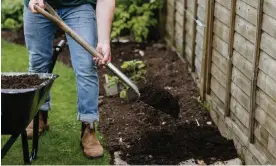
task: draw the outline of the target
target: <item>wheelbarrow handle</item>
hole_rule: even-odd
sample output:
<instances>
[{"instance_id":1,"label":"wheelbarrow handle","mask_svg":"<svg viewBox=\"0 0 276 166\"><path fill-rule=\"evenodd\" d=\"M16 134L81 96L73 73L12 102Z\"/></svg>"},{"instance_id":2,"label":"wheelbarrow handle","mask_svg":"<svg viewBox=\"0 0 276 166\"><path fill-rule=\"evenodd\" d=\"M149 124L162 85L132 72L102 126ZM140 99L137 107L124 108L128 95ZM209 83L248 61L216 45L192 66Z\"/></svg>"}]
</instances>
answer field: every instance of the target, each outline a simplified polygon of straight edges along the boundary
<instances>
[{"instance_id":1,"label":"wheelbarrow handle","mask_svg":"<svg viewBox=\"0 0 276 166\"><path fill-rule=\"evenodd\" d=\"M94 48L90 45L74 31L66 24L65 24L55 11L49 4L45 2L46 10L50 11L48 12L46 11L37 5L34 5L34 8L37 12L41 14L46 18L52 21L56 24L66 33L70 36L77 42L82 46L92 55L101 59L103 59L103 55L101 54Z\"/></svg>"},{"instance_id":2,"label":"wheelbarrow handle","mask_svg":"<svg viewBox=\"0 0 276 166\"><path fill-rule=\"evenodd\" d=\"M56 24L58 26L66 33L70 36L85 49L92 55L99 58L99 59L103 59L103 55L98 52L74 31L67 25L64 22L58 15L55 11L49 4L45 2L46 9L47 11L41 8L37 5L34 6L34 9L39 13ZM109 62L105 65L113 72L123 81L132 89L135 91L138 96L139 97L140 97L140 93L138 87L124 74L110 62Z\"/></svg>"}]
</instances>

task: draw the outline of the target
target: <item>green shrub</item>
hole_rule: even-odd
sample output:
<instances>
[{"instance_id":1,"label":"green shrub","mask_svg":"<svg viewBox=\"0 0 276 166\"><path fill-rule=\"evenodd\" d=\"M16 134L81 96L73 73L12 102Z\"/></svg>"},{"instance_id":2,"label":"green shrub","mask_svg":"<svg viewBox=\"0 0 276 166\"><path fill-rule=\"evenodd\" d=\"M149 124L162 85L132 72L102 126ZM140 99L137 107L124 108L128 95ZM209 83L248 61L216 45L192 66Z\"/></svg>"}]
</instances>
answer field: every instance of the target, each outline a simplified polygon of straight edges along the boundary
<instances>
[{"instance_id":1,"label":"green shrub","mask_svg":"<svg viewBox=\"0 0 276 166\"><path fill-rule=\"evenodd\" d=\"M18 29L23 27L23 12L24 4L23 0L2 0L2 6L1 21L2 29L18 30Z\"/></svg>"},{"instance_id":2,"label":"green shrub","mask_svg":"<svg viewBox=\"0 0 276 166\"><path fill-rule=\"evenodd\" d=\"M149 33L149 28L157 25L157 20L155 15L155 11L160 8L161 8L163 4L163 0L152 0L148 1L142 0L131 0L133 1L125 0L118 0L117 2L115 14L114 19L111 36L113 38L118 36L132 33L134 35L135 39L137 42L141 42L147 38Z\"/></svg>"}]
</instances>

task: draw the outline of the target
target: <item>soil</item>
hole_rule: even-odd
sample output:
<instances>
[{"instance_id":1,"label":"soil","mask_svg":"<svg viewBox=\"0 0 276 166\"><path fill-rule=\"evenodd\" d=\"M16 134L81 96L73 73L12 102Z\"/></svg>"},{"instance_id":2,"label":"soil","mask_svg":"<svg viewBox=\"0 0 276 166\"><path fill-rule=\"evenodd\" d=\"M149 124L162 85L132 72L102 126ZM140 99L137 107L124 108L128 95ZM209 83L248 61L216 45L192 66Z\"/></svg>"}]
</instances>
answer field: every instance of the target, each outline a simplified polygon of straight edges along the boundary
<instances>
[{"instance_id":1,"label":"soil","mask_svg":"<svg viewBox=\"0 0 276 166\"><path fill-rule=\"evenodd\" d=\"M146 78L151 85L157 85L151 88L160 88L168 90L173 96L179 104L180 111L177 119L157 110L143 102L139 101L127 104L117 97L111 98L104 98L104 102L100 109L100 131L104 134L108 148L111 153L118 151L122 152L121 156L128 164L143 165L147 164L174 165L191 158L203 160L207 165L219 160L228 160L237 157L237 154L233 142L222 137L214 123L208 126L207 122L212 122L209 114L196 99L199 95L198 90L191 76L188 71L186 64L179 59L175 52L165 48L154 48L152 43L143 44L131 43L126 44L114 43L112 46L112 55L114 65L119 67L122 63L122 61L136 59L145 61L147 65L147 74ZM158 106L165 108L174 105L175 101L169 103L158 103ZM143 57L136 53L138 49L146 52ZM145 93L145 100L147 95L152 95L158 97L162 97L157 95ZM104 71L100 71L99 74L101 77ZM104 94L102 87L101 94Z\"/></svg>"},{"instance_id":2,"label":"soil","mask_svg":"<svg viewBox=\"0 0 276 166\"><path fill-rule=\"evenodd\" d=\"M174 118L163 112L155 109L146 103L147 96L152 95L159 97L158 95L148 94L146 88L144 95L144 102L138 100L131 103L124 103L118 96L114 97L104 97L102 105L100 107L100 121L99 128L105 139L106 144L104 145L112 154L117 151L121 151L121 157L129 164L134 165L157 164L168 165L166 164L174 165L191 158L202 160L207 164L222 160L223 161L236 158L237 154L233 142L222 137L217 128L209 116L209 112L202 107L202 104L197 101L197 97L199 96L198 89L187 69L187 64L183 63L177 56L176 53L165 47L154 47L152 42L139 44L135 43L112 43L112 61L115 66L119 67L124 61L136 59L144 61L147 65L147 82L153 85L157 88L165 89L173 95L173 99L171 103L158 103L159 108L166 108L167 105L171 106L178 102L179 104L179 113L178 118ZM69 66L71 66L68 48L65 48L58 59ZM103 86L104 78L103 74L108 72L106 69L99 70L100 95L104 96L104 90ZM146 54L142 57L137 50L143 50ZM110 164L114 164L112 160Z\"/></svg>"},{"instance_id":3,"label":"soil","mask_svg":"<svg viewBox=\"0 0 276 166\"><path fill-rule=\"evenodd\" d=\"M4 89L20 89L33 88L38 86L43 83L46 79L42 79L37 75L20 75L18 76L1 76L1 88Z\"/></svg>"},{"instance_id":4,"label":"soil","mask_svg":"<svg viewBox=\"0 0 276 166\"><path fill-rule=\"evenodd\" d=\"M7 41L23 45L25 44L24 34L24 30L22 29L17 30L19 31L3 30L1 31L1 35L2 39L5 39Z\"/></svg>"},{"instance_id":5,"label":"soil","mask_svg":"<svg viewBox=\"0 0 276 166\"><path fill-rule=\"evenodd\" d=\"M161 88L156 85L147 85L144 87L139 89L139 90L141 94L140 100L149 105L174 117L175 118L177 118L180 110L178 100L170 93L164 89Z\"/></svg>"}]
</instances>

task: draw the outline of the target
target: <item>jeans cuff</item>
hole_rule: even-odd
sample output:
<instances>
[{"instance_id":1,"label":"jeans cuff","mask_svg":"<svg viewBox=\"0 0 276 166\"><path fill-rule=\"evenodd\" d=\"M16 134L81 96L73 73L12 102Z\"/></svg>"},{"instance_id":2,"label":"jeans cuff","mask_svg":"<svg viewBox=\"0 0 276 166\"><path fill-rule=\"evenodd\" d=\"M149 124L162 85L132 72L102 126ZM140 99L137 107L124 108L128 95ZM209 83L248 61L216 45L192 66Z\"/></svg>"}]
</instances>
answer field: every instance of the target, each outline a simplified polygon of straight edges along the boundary
<instances>
[{"instance_id":1,"label":"jeans cuff","mask_svg":"<svg viewBox=\"0 0 276 166\"><path fill-rule=\"evenodd\" d=\"M99 121L99 117L98 114L84 114L78 113L77 119L82 122L90 123L97 122Z\"/></svg>"},{"instance_id":2,"label":"jeans cuff","mask_svg":"<svg viewBox=\"0 0 276 166\"><path fill-rule=\"evenodd\" d=\"M40 108L41 111L49 111L51 108L51 103L49 102L45 102Z\"/></svg>"}]
</instances>

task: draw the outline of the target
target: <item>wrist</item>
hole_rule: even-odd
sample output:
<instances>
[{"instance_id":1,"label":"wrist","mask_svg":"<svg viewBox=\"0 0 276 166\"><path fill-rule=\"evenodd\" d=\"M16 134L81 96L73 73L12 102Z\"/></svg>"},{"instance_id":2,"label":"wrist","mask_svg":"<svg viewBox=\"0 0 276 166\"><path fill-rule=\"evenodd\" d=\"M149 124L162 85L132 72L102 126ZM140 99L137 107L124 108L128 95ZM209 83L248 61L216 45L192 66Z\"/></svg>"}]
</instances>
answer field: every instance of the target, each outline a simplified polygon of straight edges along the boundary
<instances>
[{"instance_id":1,"label":"wrist","mask_svg":"<svg viewBox=\"0 0 276 166\"><path fill-rule=\"evenodd\" d=\"M98 42L98 44L104 44L102 45L110 44L110 39L99 39Z\"/></svg>"}]
</instances>

